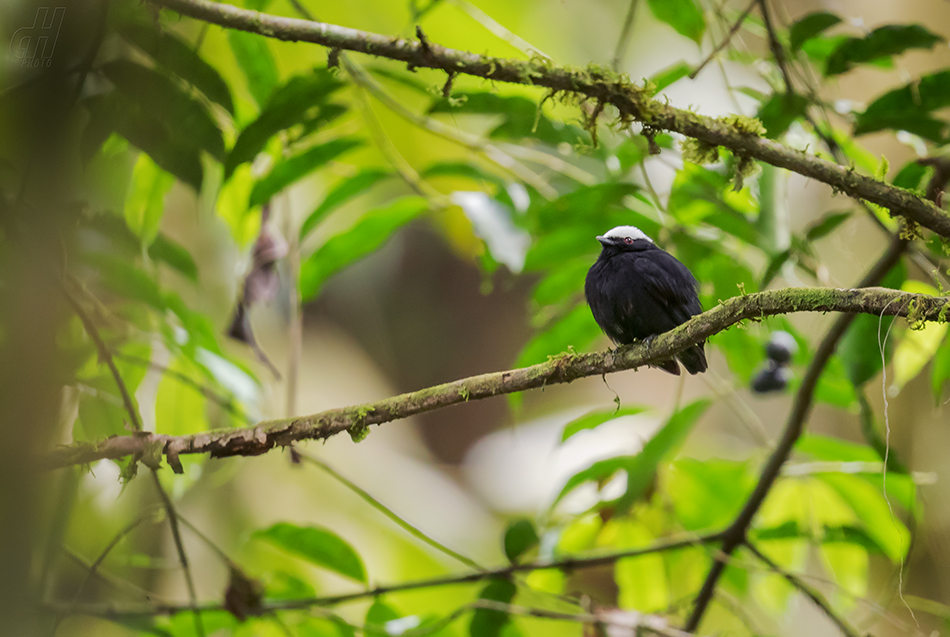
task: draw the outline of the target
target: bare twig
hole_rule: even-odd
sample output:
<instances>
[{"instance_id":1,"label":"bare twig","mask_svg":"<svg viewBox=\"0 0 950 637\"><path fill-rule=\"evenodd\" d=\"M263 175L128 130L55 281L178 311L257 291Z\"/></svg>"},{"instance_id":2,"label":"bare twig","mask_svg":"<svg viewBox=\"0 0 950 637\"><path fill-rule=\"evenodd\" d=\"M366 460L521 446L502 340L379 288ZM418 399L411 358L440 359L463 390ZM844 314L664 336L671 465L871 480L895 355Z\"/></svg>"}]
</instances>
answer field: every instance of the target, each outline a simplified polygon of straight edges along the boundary
<instances>
[{"instance_id":1,"label":"bare twig","mask_svg":"<svg viewBox=\"0 0 950 637\"><path fill-rule=\"evenodd\" d=\"M615 71L619 71L622 64L624 55L634 21L635 16L638 3L638 0L630 0L627 12L620 33L612 60L612 67Z\"/></svg>"},{"instance_id":2,"label":"bare twig","mask_svg":"<svg viewBox=\"0 0 950 637\"><path fill-rule=\"evenodd\" d=\"M200 637L206 636L204 626L197 600L197 595L189 563L184 548L179 526L179 520L175 507L160 481L157 470L152 469L151 473L155 485L167 514L172 535L179 561L183 571L188 591L189 601L188 608L193 614L196 633Z\"/></svg>"},{"instance_id":3,"label":"bare twig","mask_svg":"<svg viewBox=\"0 0 950 637\"><path fill-rule=\"evenodd\" d=\"M714 59L723 49L727 47L743 24L746 18L760 0L753 0L742 13L741 13L721 42L710 53L689 75L689 79L695 79L708 63Z\"/></svg>"},{"instance_id":4,"label":"bare twig","mask_svg":"<svg viewBox=\"0 0 950 637\"><path fill-rule=\"evenodd\" d=\"M773 571L781 576L813 602L839 629L846 637L859 637L860 633L853 628L840 616L831 607L830 603L820 593L794 574L783 569L750 542L746 541L744 545L747 549Z\"/></svg>"}]
</instances>

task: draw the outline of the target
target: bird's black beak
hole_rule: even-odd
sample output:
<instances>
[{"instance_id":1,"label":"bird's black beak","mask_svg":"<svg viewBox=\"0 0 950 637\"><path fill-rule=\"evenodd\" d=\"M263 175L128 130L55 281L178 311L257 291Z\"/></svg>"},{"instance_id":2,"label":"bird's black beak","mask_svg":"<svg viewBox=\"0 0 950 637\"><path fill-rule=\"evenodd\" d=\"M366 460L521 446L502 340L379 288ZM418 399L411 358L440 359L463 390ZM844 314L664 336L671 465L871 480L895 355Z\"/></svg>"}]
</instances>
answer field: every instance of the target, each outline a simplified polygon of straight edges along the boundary
<instances>
[{"instance_id":1,"label":"bird's black beak","mask_svg":"<svg viewBox=\"0 0 950 637\"><path fill-rule=\"evenodd\" d=\"M602 245L606 246L611 244L611 240L608 237L604 236L597 236L596 238Z\"/></svg>"}]
</instances>

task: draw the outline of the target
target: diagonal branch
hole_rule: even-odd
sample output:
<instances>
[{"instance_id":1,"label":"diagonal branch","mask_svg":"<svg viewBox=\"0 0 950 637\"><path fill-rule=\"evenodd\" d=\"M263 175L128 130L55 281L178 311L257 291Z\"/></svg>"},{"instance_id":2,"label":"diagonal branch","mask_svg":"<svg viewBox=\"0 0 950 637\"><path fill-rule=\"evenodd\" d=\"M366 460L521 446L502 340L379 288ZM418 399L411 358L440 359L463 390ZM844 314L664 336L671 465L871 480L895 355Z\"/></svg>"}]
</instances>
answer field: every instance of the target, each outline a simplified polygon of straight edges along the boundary
<instances>
[{"instance_id":1,"label":"diagonal branch","mask_svg":"<svg viewBox=\"0 0 950 637\"><path fill-rule=\"evenodd\" d=\"M407 63L410 68L430 68L503 82L544 87L556 92L576 93L617 108L623 119L638 121L647 129L673 131L713 146L724 146L741 156L757 159L828 184L836 190L887 208L895 214L902 215L945 237L950 237L950 215L933 203L910 192L760 136L738 117L714 119L654 101L648 92L630 82L628 77L597 67L583 69L557 66L541 58L525 61L484 56L440 46L430 42L389 38L382 35L330 24L265 14L207 0L148 0L154 5L170 9L180 14L222 26L283 40L308 42L336 49L360 52Z\"/></svg>"},{"instance_id":2,"label":"diagonal branch","mask_svg":"<svg viewBox=\"0 0 950 637\"><path fill-rule=\"evenodd\" d=\"M143 453L159 446L172 468L180 468L178 455L208 453L213 457L260 455L277 446L286 446L296 441L327 438L345 431L358 440L364 436L369 425L380 424L464 402L527 390L637 368L666 359L744 320L758 320L768 316L798 312L843 312L841 333L856 313L907 317L913 321L946 321L950 316L950 297L935 297L882 288L847 289L825 288L787 288L731 298L673 330L650 341L618 349L583 354L565 353L533 366L471 377L361 405L333 409L311 415L267 421L245 428L217 430L182 436L167 436L154 433L112 437L94 444L83 442L61 447L43 459L42 464L48 469ZM809 399L821 368L806 377L801 390ZM831 357L836 339L818 349L815 359ZM776 467L772 480L777 476L783 457ZM806 411L794 417L804 419Z\"/></svg>"},{"instance_id":3,"label":"diagonal branch","mask_svg":"<svg viewBox=\"0 0 950 637\"><path fill-rule=\"evenodd\" d=\"M845 313L838 317L820 343L804 376L793 404L781 439L763 468L756 486L743 508L730 526L724 533L721 548L695 600L693 610L684 627L688 631L695 632L700 624L729 558L735 550L745 542L749 527L775 482L781 474L782 468L802 434L813 404L814 393L822 373L841 339L856 316L854 313ZM899 261L908 246L908 241L895 237L886 251L866 274L859 285L877 285ZM881 316L890 315L888 304L899 303L895 296L874 314ZM868 291L882 288L864 288Z\"/></svg>"}]
</instances>

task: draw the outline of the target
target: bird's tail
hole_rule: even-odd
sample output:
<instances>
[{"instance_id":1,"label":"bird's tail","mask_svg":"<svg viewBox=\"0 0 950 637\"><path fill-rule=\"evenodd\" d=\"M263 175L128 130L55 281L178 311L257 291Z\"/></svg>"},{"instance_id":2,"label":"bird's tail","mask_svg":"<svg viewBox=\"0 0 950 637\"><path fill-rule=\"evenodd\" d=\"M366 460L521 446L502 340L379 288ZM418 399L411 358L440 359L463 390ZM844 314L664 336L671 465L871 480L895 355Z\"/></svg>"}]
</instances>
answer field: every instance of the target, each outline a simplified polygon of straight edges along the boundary
<instances>
[{"instance_id":1,"label":"bird's tail","mask_svg":"<svg viewBox=\"0 0 950 637\"><path fill-rule=\"evenodd\" d=\"M708 366L704 350L704 344L701 343L680 353L678 357L688 372L692 375L698 374L706 371Z\"/></svg>"}]
</instances>

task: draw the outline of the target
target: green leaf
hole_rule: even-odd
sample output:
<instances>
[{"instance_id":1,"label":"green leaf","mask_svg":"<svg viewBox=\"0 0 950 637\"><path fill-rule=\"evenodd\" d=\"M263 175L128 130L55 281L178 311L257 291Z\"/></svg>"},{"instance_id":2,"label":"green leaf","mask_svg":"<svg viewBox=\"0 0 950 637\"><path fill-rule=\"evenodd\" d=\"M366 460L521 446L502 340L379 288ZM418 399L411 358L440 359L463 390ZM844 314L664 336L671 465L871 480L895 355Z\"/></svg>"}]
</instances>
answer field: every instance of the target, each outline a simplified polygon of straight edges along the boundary
<instances>
[{"instance_id":1,"label":"green leaf","mask_svg":"<svg viewBox=\"0 0 950 637\"><path fill-rule=\"evenodd\" d=\"M854 320L843 337L836 351L844 366L848 378L854 386L859 387L875 377L882 367L881 343L895 317L860 314ZM900 264L889 272L880 286L899 290L906 277L906 268ZM895 339L890 337L886 344L884 358L888 360L893 352Z\"/></svg>"},{"instance_id":2,"label":"green leaf","mask_svg":"<svg viewBox=\"0 0 950 637\"><path fill-rule=\"evenodd\" d=\"M207 399L195 386L185 383L171 374L175 374L190 378L198 384L202 384L203 378L192 365L182 358L175 358L168 367L169 374L165 373L159 383L155 401L155 432L165 435L185 435L201 432L210 429L206 411Z\"/></svg>"},{"instance_id":3,"label":"green leaf","mask_svg":"<svg viewBox=\"0 0 950 637\"><path fill-rule=\"evenodd\" d=\"M469 637L498 637L505 626L510 620L510 615L500 610L479 608L474 611L469 628ZM510 604L517 591L515 584L507 579L493 579L483 588L479 595L479 599L488 600L505 604Z\"/></svg>"},{"instance_id":4,"label":"green leaf","mask_svg":"<svg viewBox=\"0 0 950 637\"><path fill-rule=\"evenodd\" d=\"M828 58L825 70L825 76L842 74L852 69L854 65L870 62L902 53L911 49L930 49L936 44L943 41L942 37L919 25L886 25L876 29L862 38L850 38L841 43Z\"/></svg>"},{"instance_id":5,"label":"green leaf","mask_svg":"<svg viewBox=\"0 0 950 637\"><path fill-rule=\"evenodd\" d=\"M836 15L825 12L815 12L805 16L794 23L790 28L789 36L790 44L790 50L794 53L800 50L803 44L807 41L831 27L841 22L841 18Z\"/></svg>"},{"instance_id":6,"label":"green leaf","mask_svg":"<svg viewBox=\"0 0 950 637\"><path fill-rule=\"evenodd\" d=\"M793 122L803 117L807 110L809 103L807 98L796 93L775 93L760 109L756 116L766 128L768 138L775 139L780 137L786 132Z\"/></svg>"},{"instance_id":7,"label":"green leaf","mask_svg":"<svg viewBox=\"0 0 950 637\"><path fill-rule=\"evenodd\" d=\"M594 462L586 468L576 473L569 478L562 489L551 504L552 509L565 497L583 484L593 482L602 486L608 482L619 472L625 469L633 460L636 456L619 456Z\"/></svg>"},{"instance_id":8,"label":"green leaf","mask_svg":"<svg viewBox=\"0 0 950 637\"><path fill-rule=\"evenodd\" d=\"M648 4L652 12L657 19L671 26L680 34L700 44L706 28L706 24L703 13L694 0L648 0Z\"/></svg>"},{"instance_id":9,"label":"green leaf","mask_svg":"<svg viewBox=\"0 0 950 637\"><path fill-rule=\"evenodd\" d=\"M532 337L522 349L515 363L515 367L523 367L543 362L550 356L555 356L571 349L585 349L601 332L585 302L577 305L569 312Z\"/></svg>"},{"instance_id":10,"label":"green leaf","mask_svg":"<svg viewBox=\"0 0 950 637\"><path fill-rule=\"evenodd\" d=\"M329 122L345 113L347 108L336 104L327 103L327 99L344 84L325 70L315 69L310 74L294 76L275 90L257 118L241 131L225 162L225 179L229 177L241 163L252 161L265 146L270 138L285 129L305 121L323 123ZM315 111L314 116L307 116Z\"/></svg>"},{"instance_id":11,"label":"green leaf","mask_svg":"<svg viewBox=\"0 0 950 637\"><path fill-rule=\"evenodd\" d=\"M906 556L909 545L910 535L905 525L891 513L887 503L880 489L857 476L838 473L820 474L816 477L830 486L846 501L853 512L861 522L864 530L890 560L896 563Z\"/></svg>"},{"instance_id":12,"label":"green leaf","mask_svg":"<svg viewBox=\"0 0 950 637\"><path fill-rule=\"evenodd\" d=\"M617 561L614 567L614 577L618 590L618 607L625 609L633 609L646 613L661 612L670 607L670 584L663 556L659 554L648 554L640 556L624 558ZM609 521L605 534L614 531L612 548L621 549L628 549L647 547L657 542L657 538L643 522L625 519Z\"/></svg>"},{"instance_id":13,"label":"green leaf","mask_svg":"<svg viewBox=\"0 0 950 637\"><path fill-rule=\"evenodd\" d=\"M649 410L649 407L643 406L632 406L618 409L614 408L603 410L598 410L592 411L570 422L565 426L562 434L561 441L565 441L579 432L596 428L603 424L614 420L618 418L639 414Z\"/></svg>"},{"instance_id":14,"label":"green leaf","mask_svg":"<svg viewBox=\"0 0 950 637\"><path fill-rule=\"evenodd\" d=\"M681 60L657 72L648 79L648 85L651 89L651 95L655 95L684 77L688 76L692 72L693 66L686 62Z\"/></svg>"},{"instance_id":15,"label":"green leaf","mask_svg":"<svg viewBox=\"0 0 950 637\"><path fill-rule=\"evenodd\" d=\"M682 458L673 462L665 478L665 492L669 494L676 519L689 531L699 531L726 527L738 513L755 484L755 476L748 463L713 458L703 461L690 458Z\"/></svg>"},{"instance_id":16,"label":"green leaf","mask_svg":"<svg viewBox=\"0 0 950 637\"><path fill-rule=\"evenodd\" d=\"M812 243L828 235L841 224L852 216L852 211L844 211L846 212L829 213L810 224L806 231L805 237L808 242Z\"/></svg>"},{"instance_id":17,"label":"green leaf","mask_svg":"<svg viewBox=\"0 0 950 637\"><path fill-rule=\"evenodd\" d=\"M504 179L484 170L470 162L436 162L420 172L420 177L428 180L440 177L448 177L465 178L476 183L486 191L491 191L491 186L495 186L499 190L503 189L505 184Z\"/></svg>"},{"instance_id":18,"label":"green leaf","mask_svg":"<svg viewBox=\"0 0 950 637\"><path fill-rule=\"evenodd\" d=\"M194 282L198 281L198 272L196 263L186 249L178 243L159 232L149 247L148 252L150 258L163 262Z\"/></svg>"},{"instance_id":19,"label":"green leaf","mask_svg":"<svg viewBox=\"0 0 950 637\"><path fill-rule=\"evenodd\" d=\"M303 558L312 563L364 584L368 581L366 572L361 558L347 542L331 531L322 527L300 526L288 523L278 523L269 528L254 532L253 537L266 541L286 551Z\"/></svg>"},{"instance_id":20,"label":"green leaf","mask_svg":"<svg viewBox=\"0 0 950 637\"><path fill-rule=\"evenodd\" d=\"M950 106L950 70L943 70L923 77L900 88L891 91L878 98L868 106L866 110L856 117L854 135L860 135L885 129L904 130L918 135L928 140L940 143L946 139L946 122L931 116L932 111Z\"/></svg>"},{"instance_id":21,"label":"green leaf","mask_svg":"<svg viewBox=\"0 0 950 637\"><path fill-rule=\"evenodd\" d=\"M336 158L340 155L362 144L361 140L350 138L343 138L334 140L313 147L301 153L282 160L274 166L272 170L255 184L251 192L249 203L250 207L261 205L288 186L300 179L312 173L322 166Z\"/></svg>"},{"instance_id":22,"label":"green leaf","mask_svg":"<svg viewBox=\"0 0 950 637\"><path fill-rule=\"evenodd\" d=\"M538 545L539 539L536 528L531 520L522 518L514 521L508 525L504 535L504 550L507 557L511 563L515 563L525 552Z\"/></svg>"},{"instance_id":23,"label":"green leaf","mask_svg":"<svg viewBox=\"0 0 950 637\"><path fill-rule=\"evenodd\" d=\"M429 201L421 197L406 197L394 201L382 208L378 208L367 213L349 230L332 237L306 260L302 263L299 282L301 296L305 300L313 299L327 279L340 270L374 251L389 239L397 229L426 212L430 207Z\"/></svg>"},{"instance_id":24,"label":"green leaf","mask_svg":"<svg viewBox=\"0 0 950 637\"><path fill-rule=\"evenodd\" d=\"M635 455L625 468L627 475L626 491L617 506L618 510L624 510L641 497L655 477L660 462L676 451L685 439L696 423L713 402L707 399L700 399L685 406L672 415L659 431L647 442L639 453Z\"/></svg>"},{"instance_id":25,"label":"green leaf","mask_svg":"<svg viewBox=\"0 0 950 637\"><path fill-rule=\"evenodd\" d=\"M925 365L933 359L948 330L949 323L925 322L922 329L911 329L906 332L894 351L893 362L894 373L889 390L893 388L899 390L922 371ZM939 296L938 291L932 286L919 281L905 281L901 287L902 291L933 296Z\"/></svg>"},{"instance_id":26,"label":"green leaf","mask_svg":"<svg viewBox=\"0 0 950 637\"><path fill-rule=\"evenodd\" d=\"M367 637L390 637L400 634L397 632L391 632L387 626L389 622L400 619L402 616L386 603L377 598L373 603L367 612L364 624L364 635Z\"/></svg>"},{"instance_id":27,"label":"green leaf","mask_svg":"<svg viewBox=\"0 0 950 637\"><path fill-rule=\"evenodd\" d=\"M176 35L150 24L140 23L129 23L120 27L119 31L124 38L152 57L156 62L195 87L211 100L219 104L233 114L234 108L230 91L227 84L214 67L209 64L196 53L194 49Z\"/></svg>"},{"instance_id":28,"label":"green leaf","mask_svg":"<svg viewBox=\"0 0 950 637\"><path fill-rule=\"evenodd\" d=\"M257 35L233 29L227 29L227 35L229 44L239 66L244 73L249 91L260 107L267 102L278 83L278 73L276 65L267 43L267 38Z\"/></svg>"},{"instance_id":29,"label":"green leaf","mask_svg":"<svg viewBox=\"0 0 950 637\"><path fill-rule=\"evenodd\" d=\"M91 112L92 118L97 121L108 122L108 127L123 136L132 144L149 155L159 166L196 190L200 190L203 177L203 169L201 161L200 150L193 140L183 139L178 133L165 127L166 122L156 120L137 103L127 96L118 92L92 97L84 102Z\"/></svg>"},{"instance_id":30,"label":"green leaf","mask_svg":"<svg viewBox=\"0 0 950 637\"><path fill-rule=\"evenodd\" d=\"M536 101L522 96L505 96L490 92L459 92L453 94L452 102L442 99L436 100L428 109L429 114L447 113L456 114L499 115L503 120L488 133L489 138L517 141L527 138L534 138L553 146L563 143L574 144L581 142L590 143L589 133L575 126L567 125L559 121L550 119L541 112Z\"/></svg>"},{"instance_id":31,"label":"green leaf","mask_svg":"<svg viewBox=\"0 0 950 637\"><path fill-rule=\"evenodd\" d=\"M217 124L204 105L166 76L152 69L127 60L120 59L104 64L100 69L117 89L134 101L142 110L178 139L191 141L220 161L224 160L224 142L222 133Z\"/></svg>"},{"instance_id":32,"label":"green leaf","mask_svg":"<svg viewBox=\"0 0 950 637\"><path fill-rule=\"evenodd\" d=\"M593 263L593 259L578 258L567 262L560 266L553 267L545 277L538 282L532 293L532 301L540 305L549 305L574 296L578 296L583 292L586 275Z\"/></svg>"},{"instance_id":33,"label":"green leaf","mask_svg":"<svg viewBox=\"0 0 950 637\"><path fill-rule=\"evenodd\" d=\"M942 399L944 383L950 378L950 337L949 335L938 349L934 357L931 372L931 384L934 397L935 403L939 403Z\"/></svg>"},{"instance_id":34,"label":"green leaf","mask_svg":"<svg viewBox=\"0 0 950 637\"><path fill-rule=\"evenodd\" d=\"M923 184L925 177L932 173L932 168L923 164L916 160L913 160L906 163L894 178L892 183L896 186L922 194L924 193Z\"/></svg>"},{"instance_id":35,"label":"green leaf","mask_svg":"<svg viewBox=\"0 0 950 637\"><path fill-rule=\"evenodd\" d=\"M174 184L174 176L166 172L156 165L146 153L141 153L133 170L131 186L125 201L124 214L128 226L139 239L144 247L149 247L155 240L164 211L165 196Z\"/></svg>"},{"instance_id":36,"label":"green leaf","mask_svg":"<svg viewBox=\"0 0 950 637\"><path fill-rule=\"evenodd\" d=\"M321 203L307 218L302 224L300 232L301 241L333 210L354 197L368 190L381 181L394 175L391 171L375 168L369 168L361 171L355 175L340 182L326 195Z\"/></svg>"}]
</instances>

